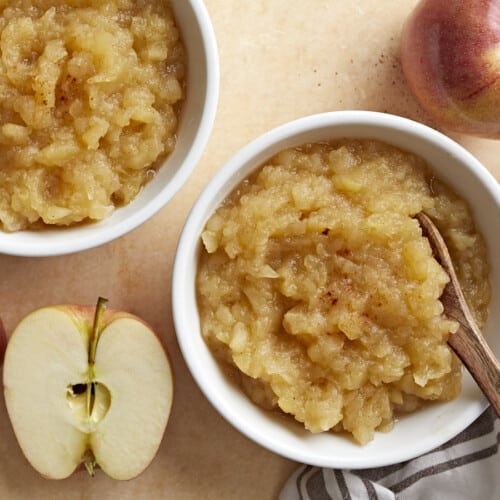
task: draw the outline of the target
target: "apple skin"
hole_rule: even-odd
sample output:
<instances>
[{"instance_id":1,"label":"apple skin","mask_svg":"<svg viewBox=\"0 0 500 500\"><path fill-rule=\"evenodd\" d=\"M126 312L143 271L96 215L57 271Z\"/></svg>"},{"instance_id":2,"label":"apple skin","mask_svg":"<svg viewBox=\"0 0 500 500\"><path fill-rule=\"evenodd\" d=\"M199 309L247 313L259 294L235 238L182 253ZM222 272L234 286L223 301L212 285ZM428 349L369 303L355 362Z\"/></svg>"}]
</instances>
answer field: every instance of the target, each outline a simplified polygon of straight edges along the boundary
<instances>
[{"instance_id":1,"label":"apple skin","mask_svg":"<svg viewBox=\"0 0 500 500\"><path fill-rule=\"evenodd\" d=\"M2 321L0 318L0 365L3 364L4 357L7 344L7 335Z\"/></svg>"},{"instance_id":2,"label":"apple skin","mask_svg":"<svg viewBox=\"0 0 500 500\"><path fill-rule=\"evenodd\" d=\"M500 0L422 0L404 23L401 40L401 64L408 86L421 105L439 126L449 130L491 138L500 138Z\"/></svg>"},{"instance_id":3,"label":"apple skin","mask_svg":"<svg viewBox=\"0 0 500 500\"><path fill-rule=\"evenodd\" d=\"M100 370L103 365L104 344L114 344L113 350L107 354L107 378L101 373L95 380L109 387L111 395L111 403L97 424L90 424L93 428L84 441L91 446L96 461L94 465L113 479L128 480L135 478L148 467L159 449L170 414L174 396L174 379L168 352L161 339L146 321L131 313L106 308L99 322L101 333L96 352L95 369ZM5 352L4 377L4 393L7 409L16 437L27 460L45 479L63 479L78 471L84 470L83 463L89 447L78 452L74 462L68 464L63 473L54 473L52 465L41 464L39 456L33 460L30 442L37 435L27 435L19 432L18 419L27 420L29 415L37 417L37 408L29 412L10 411L16 406L13 401L12 368L15 364L25 371L25 358L20 354L18 329L33 316L48 311L56 311L63 314L69 321L66 326L73 332L63 334L81 336L78 344L88 352L90 345L90 332L94 323L96 307L83 305L53 305L34 311L23 318L10 337ZM154 392L162 394L154 403L149 419L141 420L146 407L139 404L139 411L132 416L133 427L123 428L128 417L123 395L118 394L118 381L123 377L129 377L129 381L138 381L141 377L140 368L137 372L132 368L151 364L155 374L151 380L155 379ZM131 333L126 326L116 327L124 320L131 320L135 326L131 330L138 330L149 339L149 352L156 352L154 358L141 357L139 349L124 349L121 340ZM135 445L148 441L147 452L140 454L138 449L121 439L128 431L136 436ZM30 381L29 386L37 387L37 392L42 392L47 383L40 371L36 371L33 380L37 379L37 385ZM135 390L136 399L128 396L127 400L135 404L151 388L146 384ZM67 409L61 423L79 428L79 424L70 417ZM42 454L50 456L51 440L50 436ZM115 456L111 461L109 448L116 448ZM29 334L37 337L38 331L34 330ZM115 365L110 373L110 359ZM63 356L69 358L70 354L66 352ZM130 465L122 466L130 459ZM117 340L109 341L111 335ZM69 327L72 322L76 327ZM55 448L61 443L54 443ZM106 433L101 430L107 428Z\"/></svg>"}]
</instances>

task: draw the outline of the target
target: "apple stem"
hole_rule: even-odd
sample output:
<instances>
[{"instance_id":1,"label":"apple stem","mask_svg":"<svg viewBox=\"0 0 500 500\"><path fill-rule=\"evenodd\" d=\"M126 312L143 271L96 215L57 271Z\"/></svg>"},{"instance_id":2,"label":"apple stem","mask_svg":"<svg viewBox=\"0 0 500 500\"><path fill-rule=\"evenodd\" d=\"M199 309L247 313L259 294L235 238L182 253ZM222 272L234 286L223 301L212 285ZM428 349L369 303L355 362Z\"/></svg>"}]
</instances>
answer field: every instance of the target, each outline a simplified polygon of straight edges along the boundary
<instances>
[{"instance_id":1,"label":"apple stem","mask_svg":"<svg viewBox=\"0 0 500 500\"><path fill-rule=\"evenodd\" d=\"M108 300L102 297L99 297L95 310L94 323L93 323L91 339L89 354L89 364L93 366L95 359L96 350L98 341L102 330L102 322L104 314Z\"/></svg>"},{"instance_id":2,"label":"apple stem","mask_svg":"<svg viewBox=\"0 0 500 500\"><path fill-rule=\"evenodd\" d=\"M108 300L102 297L99 297L96 307L95 312L91 335L88 362L89 360L89 367L87 385L87 412L89 419L92 412L95 399L94 376L94 365L97 345L102 329L103 318Z\"/></svg>"},{"instance_id":3,"label":"apple stem","mask_svg":"<svg viewBox=\"0 0 500 500\"><path fill-rule=\"evenodd\" d=\"M83 460L83 464L88 474L92 477L94 477L96 464L95 458L91 450L87 450L87 451Z\"/></svg>"}]
</instances>

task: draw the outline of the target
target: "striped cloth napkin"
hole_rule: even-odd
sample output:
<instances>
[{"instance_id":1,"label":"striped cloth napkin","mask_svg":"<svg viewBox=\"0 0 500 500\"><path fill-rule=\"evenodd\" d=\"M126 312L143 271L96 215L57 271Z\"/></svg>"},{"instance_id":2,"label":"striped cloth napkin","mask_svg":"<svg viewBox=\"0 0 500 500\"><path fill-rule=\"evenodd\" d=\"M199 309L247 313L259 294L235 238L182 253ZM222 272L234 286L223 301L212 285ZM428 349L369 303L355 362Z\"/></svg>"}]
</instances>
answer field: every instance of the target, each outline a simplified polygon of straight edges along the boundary
<instances>
[{"instance_id":1,"label":"striped cloth napkin","mask_svg":"<svg viewBox=\"0 0 500 500\"><path fill-rule=\"evenodd\" d=\"M500 456L498 452L500 437L500 421L495 415L492 409L488 408L476 421L460 434L447 443L433 451L412 460L399 464L374 469L356 470L335 470L310 466L301 466L288 480L281 492L278 500L442 500L500 500Z\"/></svg>"}]
</instances>

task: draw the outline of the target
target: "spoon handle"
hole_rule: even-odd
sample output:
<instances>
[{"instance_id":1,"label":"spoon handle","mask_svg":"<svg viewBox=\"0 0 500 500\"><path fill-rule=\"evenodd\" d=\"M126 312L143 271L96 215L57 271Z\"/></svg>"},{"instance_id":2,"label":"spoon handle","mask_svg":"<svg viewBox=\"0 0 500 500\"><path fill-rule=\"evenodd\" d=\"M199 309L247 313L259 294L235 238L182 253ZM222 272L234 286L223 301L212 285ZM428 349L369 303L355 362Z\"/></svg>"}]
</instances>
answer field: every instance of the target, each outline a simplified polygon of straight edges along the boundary
<instances>
[{"instance_id":1,"label":"spoon handle","mask_svg":"<svg viewBox=\"0 0 500 500\"><path fill-rule=\"evenodd\" d=\"M490 402L496 413L500 418L500 364L481 333L468 306L459 282L447 247L440 232L429 217L425 213L421 212L416 215L424 234L428 239L435 257L451 278L442 293L441 300L444 306L446 315L459 323L459 328L456 333L449 335L448 343L467 368L476 382Z\"/></svg>"},{"instance_id":2,"label":"spoon handle","mask_svg":"<svg viewBox=\"0 0 500 500\"><path fill-rule=\"evenodd\" d=\"M500 365L498 361L480 333L475 333L469 325L460 324L459 328L457 332L449 336L448 343L467 368L491 404L497 414L500 418Z\"/></svg>"},{"instance_id":3,"label":"spoon handle","mask_svg":"<svg viewBox=\"0 0 500 500\"><path fill-rule=\"evenodd\" d=\"M476 382L490 402L496 413L500 418L500 364L484 338L474 319L464 296L450 258L449 264L441 263L450 277L450 282L446 285L441 298L446 305L446 314L459 323L459 328L456 333L450 335L447 342L467 368Z\"/></svg>"}]
</instances>

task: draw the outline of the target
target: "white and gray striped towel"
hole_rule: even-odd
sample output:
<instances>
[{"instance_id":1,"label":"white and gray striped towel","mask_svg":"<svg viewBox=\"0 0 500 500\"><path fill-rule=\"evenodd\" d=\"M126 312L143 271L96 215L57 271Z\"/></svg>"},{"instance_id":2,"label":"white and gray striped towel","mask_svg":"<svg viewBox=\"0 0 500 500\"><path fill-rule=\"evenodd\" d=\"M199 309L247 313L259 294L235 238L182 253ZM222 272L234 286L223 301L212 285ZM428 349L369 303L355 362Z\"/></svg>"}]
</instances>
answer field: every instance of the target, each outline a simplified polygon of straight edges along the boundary
<instances>
[{"instance_id":1,"label":"white and gray striped towel","mask_svg":"<svg viewBox=\"0 0 500 500\"><path fill-rule=\"evenodd\" d=\"M500 422L490 407L472 424L460 434L447 443L433 451L412 460L400 464L373 469L359 470L337 470L308 466L302 466L289 478L280 495L279 500L461 500L500 500L500 456L498 452L500 437Z\"/></svg>"}]
</instances>

